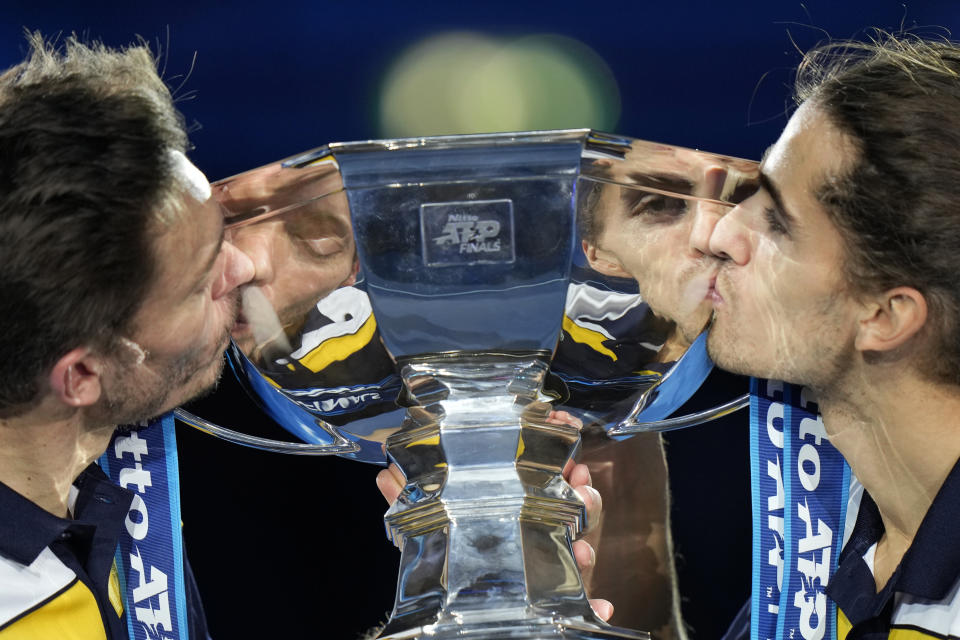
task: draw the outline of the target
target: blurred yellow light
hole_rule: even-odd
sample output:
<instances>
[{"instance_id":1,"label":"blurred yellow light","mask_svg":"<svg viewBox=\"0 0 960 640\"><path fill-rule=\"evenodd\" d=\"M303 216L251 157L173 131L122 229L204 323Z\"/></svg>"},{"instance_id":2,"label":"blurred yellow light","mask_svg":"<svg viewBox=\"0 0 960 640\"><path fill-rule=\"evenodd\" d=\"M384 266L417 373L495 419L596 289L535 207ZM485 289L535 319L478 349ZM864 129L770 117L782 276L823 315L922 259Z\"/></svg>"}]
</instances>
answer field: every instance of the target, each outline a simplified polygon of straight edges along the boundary
<instances>
[{"instance_id":1,"label":"blurred yellow light","mask_svg":"<svg viewBox=\"0 0 960 640\"><path fill-rule=\"evenodd\" d=\"M615 128L620 110L619 91L609 69L600 57L585 45L573 39L554 35L538 35L509 40L492 38L472 33L459 32L436 35L418 43L403 53L387 74L381 91L380 108L381 135L389 137L538 129L590 127L609 130Z\"/></svg>"}]
</instances>

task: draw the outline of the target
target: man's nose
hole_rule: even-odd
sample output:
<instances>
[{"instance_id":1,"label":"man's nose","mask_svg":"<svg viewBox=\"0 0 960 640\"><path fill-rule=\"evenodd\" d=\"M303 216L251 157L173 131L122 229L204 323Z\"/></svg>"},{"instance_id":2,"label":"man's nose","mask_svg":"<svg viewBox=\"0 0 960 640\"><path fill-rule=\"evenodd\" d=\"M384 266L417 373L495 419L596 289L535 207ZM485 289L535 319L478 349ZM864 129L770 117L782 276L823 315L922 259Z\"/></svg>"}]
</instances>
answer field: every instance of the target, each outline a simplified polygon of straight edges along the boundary
<instances>
[{"instance_id":1,"label":"man's nose","mask_svg":"<svg viewBox=\"0 0 960 640\"><path fill-rule=\"evenodd\" d=\"M692 250L704 255L713 255L710 246L710 239L717 224L729 208L719 204L700 202L698 207L690 234L690 246Z\"/></svg>"},{"instance_id":2,"label":"man's nose","mask_svg":"<svg viewBox=\"0 0 960 640\"><path fill-rule=\"evenodd\" d=\"M222 248L223 272L217 283L212 294L214 299L218 299L223 296L228 294L238 287L251 281L255 275L255 267L251 258L241 251L229 241L224 241Z\"/></svg>"},{"instance_id":3,"label":"man's nose","mask_svg":"<svg viewBox=\"0 0 960 640\"><path fill-rule=\"evenodd\" d=\"M715 226L721 217L730 209L717 202L722 199L723 188L729 173L725 166L710 166L704 169L703 175L697 186L697 195L704 199L697 202L696 207L696 213L690 235L690 248L702 255L711 255L709 240Z\"/></svg>"},{"instance_id":4,"label":"man's nose","mask_svg":"<svg viewBox=\"0 0 960 640\"><path fill-rule=\"evenodd\" d=\"M248 280L259 286L271 282L274 277L275 228L268 223L264 225L254 225L240 229L231 240L238 252L244 256L252 268L252 273Z\"/></svg>"},{"instance_id":5,"label":"man's nose","mask_svg":"<svg viewBox=\"0 0 960 640\"><path fill-rule=\"evenodd\" d=\"M742 207L739 205L716 221L709 237L708 247L711 254L721 259L730 260L739 265L745 265L750 259L750 248L747 230L741 221Z\"/></svg>"}]
</instances>

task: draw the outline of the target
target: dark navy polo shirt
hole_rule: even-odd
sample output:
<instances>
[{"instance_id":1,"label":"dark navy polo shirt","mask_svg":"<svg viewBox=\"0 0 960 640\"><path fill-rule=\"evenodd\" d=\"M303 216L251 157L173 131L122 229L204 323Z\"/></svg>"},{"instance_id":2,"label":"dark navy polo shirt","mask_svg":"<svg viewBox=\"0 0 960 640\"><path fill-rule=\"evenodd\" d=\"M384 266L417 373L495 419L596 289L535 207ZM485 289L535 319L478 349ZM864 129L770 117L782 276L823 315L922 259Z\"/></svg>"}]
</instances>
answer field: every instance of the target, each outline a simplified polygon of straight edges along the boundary
<instances>
[{"instance_id":1,"label":"dark navy polo shirt","mask_svg":"<svg viewBox=\"0 0 960 640\"><path fill-rule=\"evenodd\" d=\"M932 613L924 616L925 621L919 624L905 623L900 611L895 613L895 594L913 596L912 600L942 604L950 595L960 577L960 537L957 530L960 525L960 461L958 461L936 495L911 544L894 573L880 592L876 592L874 577L862 556L881 538L884 529L877 506L868 493L864 492L854 529L840 556L839 567L825 589L852 625L845 640L873 640L886 639L891 629L899 628L934 637L946 637L936 632Z\"/></svg>"},{"instance_id":2,"label":"dark navy polo shirt","mask_svg":"<svg viewBox=\"0 0 960 640\"><path fill-rule=\"evenodd\" d=\"M862 556L883 536L884 528L877 506L868 493L864 491L853 531L840 556L838 568L825 589L852 626L846 635L838 635L839 640L886 640L893 629L901 629L917 638L954 638L941 625L950 625L951 614L948 610L952 600L958 599L957 588L960 575L960 461L959 459L937 494L901 562L882 590L877 594L873 575ZM731 625L723 640L747 640L750 636L750 603L749 599ZM911 605L940 605L941 611L924 610L906 621L904 613Z\"/></svg>"},{"instance_id":3,"label":"dark navy polo shirt","mask_svg":"<svg viewBox=\"0 0 960 640\"><path fill-rule=\"evenodd\" d=\"M127 514L134 496L133 492L113 484L95 463L83 471L73 484L78 492L73 508L73 520L56 517L0 482L0 555L22 565L30 566L47 547L64 563L89 590L96 600L108 640L128 639L126 612L119 617L109 598L110 574ZM208 637L205 618L189 564L184 559L188 618L191 639L203 640ZM43 607L48 602L43 602L2 625L7 626Z\"/></svg>"}]
</instances>

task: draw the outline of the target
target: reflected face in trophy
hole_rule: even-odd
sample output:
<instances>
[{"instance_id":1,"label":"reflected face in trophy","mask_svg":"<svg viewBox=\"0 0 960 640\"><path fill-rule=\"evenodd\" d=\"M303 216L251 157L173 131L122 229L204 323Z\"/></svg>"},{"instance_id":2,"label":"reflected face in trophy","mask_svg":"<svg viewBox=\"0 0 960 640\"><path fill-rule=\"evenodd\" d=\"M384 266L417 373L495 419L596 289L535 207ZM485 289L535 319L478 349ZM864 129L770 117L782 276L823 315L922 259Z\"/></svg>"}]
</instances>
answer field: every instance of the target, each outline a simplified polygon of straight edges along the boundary
<instances>
[{"instance_id":1,"label":"reflected face in trophy","mask_svg":"<svg viewBox=\"0 0 960 640\"><path fill-rule=\"evenodd\" d=\"M829 385L842 368L852 363L858 306L842 275L845 250L841 236L816 196L817 186L845 171L855 155L850 141L811 105L805 104L794 114L777 143L767 152L761 168L761 188L731 211L715 228L709 243L712 251L724 259L711 294L715 315L707 346L717 365L735 372L803 384L818 389Z\"/></svg>"},{"instance_id":2,"label":"reflected face in trophy","mask_svg":"<svg viewBox=\"0 0 960 640\"><path fill-rule=\"evenodd\" d=\"M277 164L267 166L215 186L215 193L231 214L231 220L243 219L230 227L232 242L251 259L255 268L254 278L242 291L242 313L233 333L234 341L246 355L253 356L269 346L272 352L289 354L308 315L318 302L334 290L354 283L357 271L356 253L350 223L348 203L335 165L329 161L318 166L296 169L284 168Z\"/></svg>"},{"instance_id":3,"label":"reflected face in trophy","mask_svg":"<svg viewBox=\"0 0 960 640\"><path fill-rule=\"evenodd\" d=\"M226 239L222 207L209 194L209 184L199 171L183 157L178 179L191 182L183 190L170 222L154 222L156 237L154 245L155 272L153 282L133 322L134 332L118 340L114 356L107 362L103 385L104 409L114 423L129 423L157 415L209 390L217 381L223 367L223 357L238 310L239 287L253 276L252 263Z\"/></svg>"},{"instance_id":4,"label":"reflected face in trophy","mask_svg":"<svg viewBox=\"0 0 960 640\"><path fill-rule=\"evenodd\" d=\"M608 177L620 184L596 183L588 235L583 242L583 250L592 268L606 275L635 279L641 295L656 315L675 323L676 328L667 345L685 349L707 325L712 308L706 297L715 267L709 256L708 240L713 227L729 207L714 201L722 196L733 168L711 160L711 156L690 150L637 142L621 163L611 163ZM666 349L662 356L672 359L675 354ZM688 197L672 197L668 193L682 194Z\"/></svg>"}]
</instances>

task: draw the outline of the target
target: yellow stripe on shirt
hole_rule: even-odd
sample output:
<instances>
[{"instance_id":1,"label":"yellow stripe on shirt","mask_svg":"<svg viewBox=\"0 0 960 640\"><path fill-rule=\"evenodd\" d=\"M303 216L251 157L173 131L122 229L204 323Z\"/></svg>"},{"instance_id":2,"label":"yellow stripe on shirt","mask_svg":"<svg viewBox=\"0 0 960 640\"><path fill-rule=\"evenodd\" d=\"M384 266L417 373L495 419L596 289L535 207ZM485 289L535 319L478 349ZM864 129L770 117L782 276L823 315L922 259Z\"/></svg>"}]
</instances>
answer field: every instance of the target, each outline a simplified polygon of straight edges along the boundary
<instances>
[{"instance_id":1,"label":"yellow stripe on shirt","mask_svg":"<svg viewBox=\"0 0 960 640\"><path fill-rule=\"evenodd\" d=\"M31 612L0 630L0 640L32 640L43 639L72 640L106 640L106 634L98 605L92 593L87 586L76 579L71 585Z\"/></svg>"},{"instance_id":2,"label":"yellow stripe on shirt","mask_svg":"<svg viewBox=\"0 0 960 640\"><path fill-rule=\"evenodd\" d=\"M609 357L614 361L617 361L617 355L611 350L603 345L603 342L609 339L607 336L599 332L585 328L577 324L565 314L562 323L562 327L571 337L576 342L584 344L590 347L594 350Z\"/></svg>"},{"instance_id":3,"label":"yellow stripe on shirt","mask_svg":"<svg viewBox=\"0 0 960 640\"><path fill-rule=\"evenodd\" d=\"M850 631L852 626L842 610L837 607L837 640L845 640Z\"/></svg>"},{"instance_id":4,"label":"yellow stripe on shirt","mask_svg":"<svg viewBox=\"0 0 960 640\"><path fill-rule=\"evenodd\" d=\"M113 562L109 576L108 585L108 598L118 617L122 617L123 613L123 604L116 561Z\"/></svg>"},{"instance_id":5,"label":"yellow stripe on shirt","mask_svg":"<svg viewBox=\"0 0 960 640\"><path fill-rule=\"evenodd\" d=\"M351 355L357 352L370 342L376 331L376 322L372 313L356 333L340 336L326 340L310 352L300 359L300 363L311 371L316 372L320 371L336 361L344 360Z\"/></svg>"},{"instance_id":6,"label":"yellow stripe on shirt","mask_svg":"<svg viewBox=\"0 0 960 640\"><path fill-rule=\"evenodd\" d=\"M954 636L945 636L931 632L927 632L913 628L899 628L893 627L888 634L888 640L942 640L946 638L954 638Z\"/></svg>"}]
</instances>

